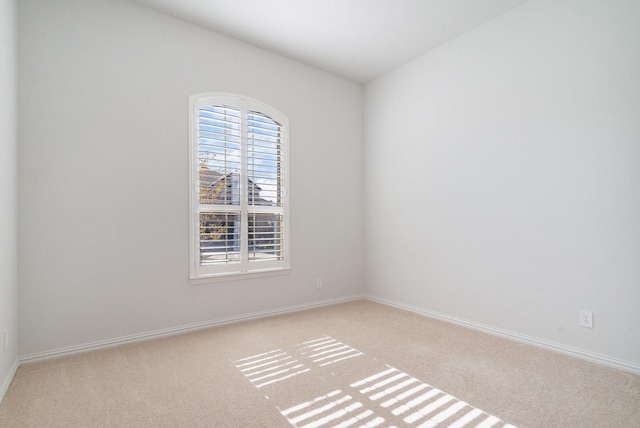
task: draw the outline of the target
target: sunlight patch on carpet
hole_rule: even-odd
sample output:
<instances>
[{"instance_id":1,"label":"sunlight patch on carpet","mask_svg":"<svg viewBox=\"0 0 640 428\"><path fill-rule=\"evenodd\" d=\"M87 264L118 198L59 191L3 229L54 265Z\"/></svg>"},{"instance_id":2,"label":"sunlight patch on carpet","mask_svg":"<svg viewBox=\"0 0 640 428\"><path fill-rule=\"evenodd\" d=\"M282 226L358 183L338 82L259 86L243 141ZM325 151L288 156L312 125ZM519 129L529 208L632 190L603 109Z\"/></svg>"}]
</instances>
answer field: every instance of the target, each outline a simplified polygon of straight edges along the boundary
<instances>
[{"instance_id":1,"label":"sunlight patch on carpet","mask_svg":"<svg viewBox=\"0 0 640 428\"><path fill-rule=\"evenodd\" d=\"M410 427L427 428L438 427L461 428L515 428L514 426L412 376L389 365L383 365L373 357L356 363L352 358L365 356L364 353L329 336L322 336L285 349L280 348L232 361L236 367L257 389L304 374L310 378L302 382L314 382L318 377L315 372L327 374L325 366L348 361L363 367L371 366L372 374L344 385L345 377L335 377L335 388L327 393L284 408L277 407L282 416L295 428L340 427L375 427L383 425L387 427ZM349 364L342 368L349 374ZM303 387L298 394L303 396L305 392ZM326 386L333 387L333 380Z\"/></svg>"},{"instance_id":2,"label":"sunlight patch on carpet","mask_svg":"<svg viewBox=\"0 0 640 428\"><path fill-rule=\"evenodd\" d=\"M344 394L341 390L337 390L330 393L303 403L281 411L281 413L289 422L293 427L310 428L319 427L333 422L338 424L330 426L337 427L347 427L356 424L366 427L376 427L383 423L384 419L378 416L375 416L373 411L369 409L363 411L363 404L358 401L354 401L352 395ZM334 396L337 399L330 401Z\"/></svg>"},{"instance_id":3,"label":"sunlight patch on carpet","mask_svg":"<svg viewBox=\"0 0 640 428\"><path fill-rule=\"evenodd\" d=\"M387 365L387 369L355 382L350 385L369 398L373 402L379 401L380 408L388 409L395 416L399 416L410 426L417 426L423 428L442 426L454 428L477 427L516 428L502 421L498 418L472 406L399 370Z\"/></svg>"},{"instance_id":4,"label":"sunlight patch on carpet","mask_svg":"<svg viewBox=\"0 0 640 428\"><path fill-rule=\"evenodd\" d=\"M316 363L321 367L359 356L365 354L347 345L328 336L325 337L304 342L297 346L299 352Z\"/></svg>"},{"instance_id":5,"label":"sunlight patch on carpet","mask_svg":"<svg viewBox=\"0 0 640 428\"><path fill-rule=\"evenodd\" d=\"M274 383L288 379L300 374L308 372L310 369L305 367L304 364L300 363L286 352L279 349L244 358L234 361L234 365L258 388Z\"/></svg>"}]
</instances>

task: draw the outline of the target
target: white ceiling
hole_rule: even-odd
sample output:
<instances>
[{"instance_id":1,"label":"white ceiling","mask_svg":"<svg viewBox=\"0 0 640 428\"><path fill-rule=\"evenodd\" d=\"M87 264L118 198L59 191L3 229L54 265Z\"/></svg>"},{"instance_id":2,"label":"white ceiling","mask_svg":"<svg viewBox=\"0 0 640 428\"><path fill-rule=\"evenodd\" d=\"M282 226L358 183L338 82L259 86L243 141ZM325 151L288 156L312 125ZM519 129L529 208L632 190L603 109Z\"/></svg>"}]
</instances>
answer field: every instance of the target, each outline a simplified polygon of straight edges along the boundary
<instances>
[{"instance_id":1,"label":"white ceiling","mask_svg":"<svg viewBox=\"0 0 640 428\"><path fill-rule=\"evenodd\" d=\"M365 82L527 1L523 0L133 0L136 2L271 51L275 52L359 82Z\"/></svg>"}]
</instances>

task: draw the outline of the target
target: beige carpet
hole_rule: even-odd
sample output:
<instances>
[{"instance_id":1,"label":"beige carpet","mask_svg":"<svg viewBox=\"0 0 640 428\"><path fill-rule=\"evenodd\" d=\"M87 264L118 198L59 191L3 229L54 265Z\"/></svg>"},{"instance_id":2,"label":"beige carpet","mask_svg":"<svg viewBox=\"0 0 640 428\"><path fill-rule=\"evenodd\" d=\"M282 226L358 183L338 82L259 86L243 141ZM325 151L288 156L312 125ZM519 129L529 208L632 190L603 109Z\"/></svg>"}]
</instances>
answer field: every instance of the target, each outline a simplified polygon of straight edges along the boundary
<instances>
[{"instance_id":1,"label":"beige carpet","mask_svg":"<svg viewBox=\"0 0 640 428\"><path fill-rule=\"evenodd\" d=\"M640 427L640 376L622 372L365 301L358 301L191 333L21 366L0 407L0 427L304 427L419 427Z\"/></svg>"}]
</instances>

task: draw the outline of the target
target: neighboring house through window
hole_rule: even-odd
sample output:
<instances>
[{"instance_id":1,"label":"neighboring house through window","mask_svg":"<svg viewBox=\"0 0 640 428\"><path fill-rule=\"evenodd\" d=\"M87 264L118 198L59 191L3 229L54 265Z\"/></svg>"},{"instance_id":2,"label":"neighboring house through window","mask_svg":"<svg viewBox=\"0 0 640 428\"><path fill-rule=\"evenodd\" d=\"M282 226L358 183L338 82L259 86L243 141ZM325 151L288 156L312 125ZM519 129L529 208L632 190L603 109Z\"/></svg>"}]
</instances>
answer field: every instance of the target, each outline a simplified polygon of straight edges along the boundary
<instances>
[{"instance_id":1,"label":"neighboring house through window","mask_svg":"<svg viewBox=\"0 0 640 428\"><path fill-rule=\"evenodd\" d=\"M191 279L224 277L232 274L271 273L289 269L287 166L288 122L286 117L268 105L244 96L214 93L190 96L191 164L191 209L190 218L191 240Z\"/></svg>"}]
</instances>

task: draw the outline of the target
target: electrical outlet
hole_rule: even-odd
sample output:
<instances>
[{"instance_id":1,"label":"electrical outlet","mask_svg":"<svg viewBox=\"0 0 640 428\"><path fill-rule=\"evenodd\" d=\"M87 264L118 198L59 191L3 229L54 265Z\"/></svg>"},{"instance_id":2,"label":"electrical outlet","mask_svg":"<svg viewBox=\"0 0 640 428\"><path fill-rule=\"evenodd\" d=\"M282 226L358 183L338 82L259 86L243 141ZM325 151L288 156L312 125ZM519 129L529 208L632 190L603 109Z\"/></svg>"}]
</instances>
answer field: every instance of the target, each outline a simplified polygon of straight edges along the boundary
<instances>
[{"instance_id":1,"label":"electrical outlet","mask_svg":"<svg viewBox=\"0 0 640 428\"><path fill-rule=\"evenodd\" d=\"M585 310L581 310L579 313L579 325L583 327L589 328L593 328L593 312Z\"/></svg>"},{"instance_id":2,"label":"electrical outlet","mask_svg":"<svg viewBox=\"0 0 640 428\"><path fill-rule=\"evenodd\" d=\"M322 288L322 279L321 277L317 277L316 280L316 288L318 289Z\"/></svg>"}]
</instances>

